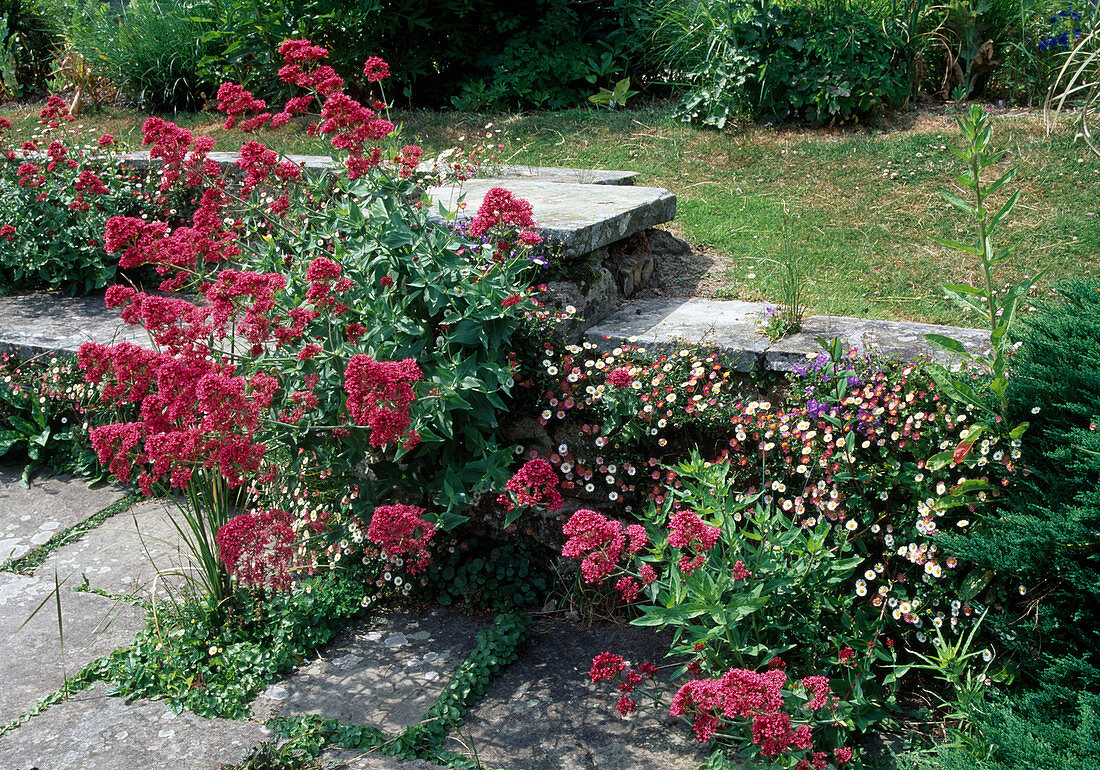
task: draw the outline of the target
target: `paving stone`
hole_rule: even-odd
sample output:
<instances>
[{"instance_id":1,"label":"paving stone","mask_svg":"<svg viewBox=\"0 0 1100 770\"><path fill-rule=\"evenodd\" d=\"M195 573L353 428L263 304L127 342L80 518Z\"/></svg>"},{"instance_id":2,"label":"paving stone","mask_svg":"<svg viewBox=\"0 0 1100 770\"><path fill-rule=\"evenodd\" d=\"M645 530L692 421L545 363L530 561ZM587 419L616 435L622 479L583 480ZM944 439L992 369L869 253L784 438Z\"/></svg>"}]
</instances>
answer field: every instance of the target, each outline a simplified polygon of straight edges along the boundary
<instances>
[{"instance_id":1,"label":"paving stone","mask_svg":"<svg viewBox=\"0 0 1100 770\"><path fill-rule=\"evenodd\" d=\"M84 520L125 497L127 491L120 486L104 485L91 489L84 480L65 475L47 478L33 477L28 488L24 488L18 483L23 468L0 467L0 564L10 558L19 558L35 547L44 544L54 535Z\"/></svg>"},{"instance_id":2,"label":"paving stone","mask_svg":"<svg viewBox=\"0 0 1100 770\"><path fill-rule=\"evenodd\" d=\"M0 698L0 724L6 723L29 710L42 697L59 688L66 677L74 674L90 662L128 644L144 625L144 612L138 608L91 594L62 591L60 595L64 649L60 640L53 580L4 573L0 573L0 659L4 667ZM12 767L0 753L0 768Z\"/></svg>"},{"instance_id":3,"label":"paving stone","mask_svg":"<svg viewBox=\"0 0 1100 770\"><path fill-rule=\"evenodd\" d=\"M938 325L829 316L812 316L803 321L803 332L772 342L758 331L758 326L768 305L764 303L694 299L684 300L656 300L628 303L620 311L585 332L586 339L603 348L610 348L630 342L653 347L669 347L679 343L717 347L729 355L735 370L746 371L762 368L774 371L791 371L793 366L821 353L816 338L841 339L846 348L879 352L909 360L925 355L947 362L950 356L933 348L924 338L924 334L938 334L960 339L972 353L988 345L988 333L981 330Z\"/></svg>"},{"instance_id":4,"label":"paving stone","mask_svg":"<svg viewBox=\"0 0 1100 770\"><path fill-rule=\"evenodd\" d=\"M431 188L428 193L433 211L441 202L449 211L458 207L460 196L465 195L466 211L470 217L476 212L489 188L505 187L517 197L527 200L532 204L533 216L545 238L558 244L565 256L583 255L627 238L646 229L673 220L676 209L676 197L665 189L648 187L599 185L527 180L473 179L457 184Z\"/></svg>"},{"instance_id":5,"label":"paving stone","mask_svg":"<svg viewBox=\"0 0 1100 770\"><path fill-rule=\"evenodd\" d=\"M51 292L41 292L0 297L0 352L26 357L59 352L75 353L83 342L91 340L106 343L127 341L148 346L149 338L143 329L121 324L117 309L106 308L102 297L71 297Z\"/></svg>"},{"instance_id":6,"label":"paving stone","mask_svg":"<svg viewBox=\"0 0 1100 770\"><path fill-rule=\"evenodd\" d=\"M332 770L443 770L442 767L423 760L405 760L358 751L344 750L330 750L322 753L319 758L323 766Z\"/></svg>"},{"instance_id":7,"label":"paving stone","mask_svg":"<svg viewBox=\"0 0 1100 770\"><path fill-rule=\"evenodd\" d=\"M224 764L236 764L245 758L254 746L270 738L269 732L259 723L202 718L188 712L174 714L161 702L143 700L131 701L106 695L104 685L98 685L37 715L0 739L0 766L8 770L128 770L155 768L159 770L214 770Z\"/></svg>"},{"instance_id":8,"label":"paving stone","mask_svg":"<svg viewBox=\"0 0 1100 770\"><path fill-rule=\"evenodd\" d=\"M287 717L314 714L349 724L371 725L393 735L418 722L435 701L450 677L473 649L477 632L491 625L487 619L467 617L450 608L432 608L420 611L392 611L360 622L346 629L312 661L284 680L265 691L253 704L253 712L260 720L275 715Z\"/></svg>"},{"instance_id":9,"label":"paving stone","mask_svg":"<svg viewBox=\"0 0 1100 770\"><path fill-rule=\"evenodd\" d=\"M57 549L34 574L52 581L54 573L71 588L81 585L86 577L89 586L115 595L152 598L155 589L158 599L178 597L191 591L187 579L173 572L189 570L191 564L186 548L181 546L181 538L172 523L172 516L185 526L180 514L170 503L159 500L148 500L110 518L97 528L86 533L78 541Z\"/></svg>"},{"instance_id":10,"label":"paving stone","mask_svg":"<svg viewBox=\"0 0 1100 770\"><path fill-rule=\"evenodd\" d=\"M529 770L639 770L696 770L708 754L694 739L688 725L668 717L667 706L657 709L640 697L638 711L628 719L621 718L616 710L617 688L607 683L592 684L588 675L593 656L609 650L636 664L648 659L660 664L668 649L668 639L651 631L601 623L588 630L561 620L540 619L533 628L531 639L518 658L494 683L484 699L470 711L460 737L474 749L483 764ZM660 682L666 704L674 691L672 684Z\"/></svg>"}]
</instances>

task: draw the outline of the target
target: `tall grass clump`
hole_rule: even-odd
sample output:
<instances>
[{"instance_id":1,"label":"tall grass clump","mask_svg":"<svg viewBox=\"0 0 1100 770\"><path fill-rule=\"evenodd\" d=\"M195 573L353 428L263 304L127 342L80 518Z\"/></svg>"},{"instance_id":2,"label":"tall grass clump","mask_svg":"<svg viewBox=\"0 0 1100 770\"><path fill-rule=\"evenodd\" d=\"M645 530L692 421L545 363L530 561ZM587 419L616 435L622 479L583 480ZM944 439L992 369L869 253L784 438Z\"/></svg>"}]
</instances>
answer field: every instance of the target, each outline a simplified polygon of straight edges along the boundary
<instances>
[{"instance_id":1,"label":"tall grass clump","mask_svg":"<svg viewBox=\"0 0 1100 770\"><path fill-rule=\"evenodd\" d=\"M209 29L187 0L134 0L121 11L109 3L86 2L74 9L69 34L72 46L89 61L97 62L139 107L156 111L196 109L213 96L216 86L201 73L200 64L208 45L202 41Z\"/></svg>"}]
</instances>

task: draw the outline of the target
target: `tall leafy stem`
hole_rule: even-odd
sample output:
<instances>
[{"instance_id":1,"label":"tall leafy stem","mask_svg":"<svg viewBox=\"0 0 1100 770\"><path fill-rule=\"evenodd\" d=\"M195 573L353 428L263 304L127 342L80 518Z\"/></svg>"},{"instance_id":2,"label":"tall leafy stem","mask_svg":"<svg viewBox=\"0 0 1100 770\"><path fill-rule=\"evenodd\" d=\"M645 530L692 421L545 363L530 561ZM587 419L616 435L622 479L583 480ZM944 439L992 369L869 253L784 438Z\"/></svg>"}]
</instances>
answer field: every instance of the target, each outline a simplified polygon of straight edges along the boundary
<instances>
[{"instance_id":1,"label":"tall leafy stem","mask_svg":"<svg viewBox=\"0 0 1100 770\"><path fill-rule=\"evenodd\" d=\"M977 231L977 243L968 245L951 239L935 238L941 244L978 258L981 270L981 285L944 284L942 288L948 297L965 309L978 313L984 320L990 331L990 349L973 353L959 340L940 334L925 335L929 343L968 364L966 368L953 370L939 363L930 363L930 373L939 388L952 399L979 411L979 419L950 459L960 463L981 433L988 431L1003 432L1008 406L1005 394L1008 382L1007 365L1013 351L1010 332L1016 320L1019 303L1046 270L1020 281L999 293L994 284L994 269L1012 253L1013 247L994 247L994 234L1012 211L1020 197L1020 190L1014 191L993 213L990 207L992 196L1015 179L1017 168L1010 168L991 183L982 182L982 173L1002 160L1004 154L991 149L992 121L980 105L973 105L967 113L957 119L964 145L951 151L965 163L965 171L955 175L957 182L973 193L973 204L946 189L940 193L948 203L971 218ZM1008 431L1011 438L1018 439L1027 427L1025 422Z\"/></svg>"}]
</instances>

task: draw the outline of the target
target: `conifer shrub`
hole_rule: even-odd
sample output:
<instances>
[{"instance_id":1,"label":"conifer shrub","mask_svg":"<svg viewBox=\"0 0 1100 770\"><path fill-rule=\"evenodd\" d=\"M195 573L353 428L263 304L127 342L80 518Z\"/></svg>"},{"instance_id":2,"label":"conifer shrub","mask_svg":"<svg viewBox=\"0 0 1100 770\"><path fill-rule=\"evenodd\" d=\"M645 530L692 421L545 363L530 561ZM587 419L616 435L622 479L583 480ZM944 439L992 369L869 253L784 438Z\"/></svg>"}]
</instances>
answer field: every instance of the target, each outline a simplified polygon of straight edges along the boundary
<instances>
[{"instance_id":1,"label":"conifer shrub","mask_svg":"<svg viewBox=\"0 0 1100 770\"><path fill-rule=\"evenodd\" d=\"M1007 589L1003 596L1012 598L1002 632L1017 654L1019 689L988 714L984 731L994 750L989 767L1094 767L1100 737L1100 607L1100 430L1100 281L1075 279L1058 286L1057 297L1023 327L1008 392L1012 420L1030 420L1021 459L1032 471L997 516L972 529L970 535L944 538L951 553L985 567L1000 580L989 583L989 597L998 583Z\"/></svg>"}]
</instances>

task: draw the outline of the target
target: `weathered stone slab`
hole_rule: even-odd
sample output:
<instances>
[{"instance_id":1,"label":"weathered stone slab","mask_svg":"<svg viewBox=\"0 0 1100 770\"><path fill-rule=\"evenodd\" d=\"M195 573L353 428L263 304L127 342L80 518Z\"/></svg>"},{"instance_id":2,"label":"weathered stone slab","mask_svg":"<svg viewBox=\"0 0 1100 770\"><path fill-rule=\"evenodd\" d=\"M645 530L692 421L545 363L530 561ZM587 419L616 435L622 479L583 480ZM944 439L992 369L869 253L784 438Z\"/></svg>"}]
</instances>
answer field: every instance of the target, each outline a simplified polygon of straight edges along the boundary
<instances>
[{"instance_id":1,"label":"weathered stone slab","mask_svg":"<svg viewBox=\"0 0 1100 770\"><path fill-rule=\"evenodd\" d=\"M486 620L464 616L455 609L433 608L421 611L391 611L349 627L314 660L283 681L268 688L253 704L254 714L259 718L315 714L345 723L371 725L393 735L418 722L433 704L452 675L473 649L477 633L490 625Z\"/></svg>"},{"instance_id":2,"label":"weathered stone slab","mask_svg":"<svg viewBox=\"0 0 1100 770\"><path fill-rule=\"evenodd\" d=\"M491 168L491 177L495 180L534 180L557 183L608 185L634 185L638 172L610 170L516 165L504 165ZM428 162L420 165L419 170L425 173L432 173L438 167Z\"/></svg>"},{"instance_id":3,"label":"weathered stone slab","mask_svg":"<svg viewBox=\"0 0 1100 770\"><path fill-rule=\"evenodd\" d=\"M190 573L191 562L186 548L170 517L175 517L181 526L186 527L181 515L170 503L163 501L146 501L105 521L101 526L84 534L79 541L58 548L34 574L52 581L54 574L69 587L80 586L86 578L89 587L120 596L133 596L150 599L155 595L159 598L178 597L193 590L186 579L179 572Z\"/></svg>"},{"instance_id":4,"label":"weathered stone slab","mask_svg":"<svg viewBox=\"0 0 1100 770\"><path fill-rule=\"evenodd\" d=\"M472 217L480 206L488 190L493 187L505 187L515 195L532 203L534 217L543 236L559 245L565 257L583 255L622 240L653 226L671 221L675 217L676 199L672 193L661 188L582 184L533 180L473 179L454 185L433 187L428 192L433 210L440 203L449 210L457 209L461 195L465 195L465 211Z\"/></svg>"},{"instance_id":5,"label":"weathered stone slab","mask_svg":"<svg viewBox=\"0 0 1100 770\"><path fill-rule=\"evenodd\" d=\"M163 770L213 770L225 764L235 764L244 759L255 745L270 738L268 731L258 723L202 718L188 712L173 714L163 703L145 700L131 701L105 695L105 686L99 685L46 710L0 739L0 766L8 770L117 770L143 768Z\"/></svg>"},{"instance_id":6,"label":"weathered stone slab","mask_svg":"<svg viewBox=\"0 0 1100 770\"><path fill-rule=\"evenodd\" d=\"M970 351L978 351L988 345L988 333L981 330L938 325L829 316L812 316L803 321L803 332L772 342L758 330L768 304L700 299L684 300L653 300L627 304L617 313L585 332L587 340L605 349L631 342L651 347L669 347L677 344L700 345L718 348L732 358L732 367L739 371L750 371L761 368L773 371L791 371L794 365L823 352L815 339L841 339L846 348L897 356L908 361L925 355L941 361L950 361L950 356L933 348L924 338L924 334L939 334L961 340Z\"/></svg>"},{"instance_id":7,"label":"weathered stone slab","mask_svg":"<svg viewBox=\"0 0 1100 770\"><path fill-rule=\"evenodd\" d=\"M19 558L35 547L43 544L56 534L84 520L125 497L127 491L122 487L107 485L92 489L83 480L67 475L44 478L31 478L29 490L19 485L22 468L0 467L0 565L8 559Z\"/></svg>"},{"instance_id":8,"label":"weathered stone slab","mask_svg":"<svg viewBox=\"0 0 1100 770\"><path fill-rule=\"evenodd\" d=\"M641 697L637 713L625 720L619 716L615 706L619 693L613 683L592 684L588 675L593 657L602 652L613 651L635 664L647 659L660 664L668 648L668 640L651 631L601 624L587 631L576 624L558 620L536 621L530 640L518 659L494 682L486 696L470 713L461 734L476 751L480 761L489 766L503 766L535 770L635 770L639 768L662 768L666 770L695 770L708 755L693 738L689 726L670 719L666 707L656 711ZM660 683L667 703L674 691L670 683Z\"/></svg>"},{"instance_id":9,"label":"weathered stone slab","mask_svg":"<svg viewBox=\"0 0 1100 770\"><path fill-rule=\"evenodd\" d=\"M319 758L323 765L330 770L444 770L442 767L423 760L403 760L391 757L357 751L337 749L323 752Z\"/></svg>"},{"instance_id":10,"label":"weathered stone slab","mask_svg":"<svg viewBox=\"0 0 1100 770\"><path fill-rule=\"evenodd\" d=\"M149 336L144 330L121 323L117 309L106 308L102 297L71 297L51 292L43 292L0 297L0 352L26 357L59 352L75 353L83 342L91 340L106 343L126 341L149 346Z\"/></svg>"},{"instance_id":11,"label":"weathered stone slab","mask_svg":"<svg viewBox=\"0 0 1100 770\"><path fill-rule=\"evenodd\" d=\"M907 322L873 320L847 317L830 317L814 316L804 320L802 332L771 343L765 355L765 368L776 371L791 371L791 365L804 363L806 357L820 352L820 346L814 341L818 338L841 339L847 349L853 348L861 352L872 352L895 356L905 360L913 360L924 355L942 362L950 361L952 356L935 348L925 340L925 334L937 334L958 339L973 353L989 347L989 333L983 330L949 326Z\"/></svg>"},{"instance_id":12,"label":"weathered stone slab","mask_svg":"<svg viewBox=\"0 0 1100 770\"><path fill-rule=\"evenodd\" d=\"M543 181L588 184L619 185L633 185L638 172L592 169L580 169L519 165L505 165L491 168L493 179L538 179ZM281 157L299 165L308 170L327 171L341 167L330 156L323 156L290 154ZM135 151L121 154L117 157L124 166L141 169L160 166L162 162L150 160L149 151ZM240 155L236 152L210 152L207 158L223 167L236 165ZM418 171L425 175L448 171L445 161L439 164L427 161L418 165Z\"/></svg>"},{"instance_id":13,"label":"weathered stone slab","mask_svg":"<svg viewBox=\"0 0 1100 770\"><path fill-rule=\"evenodd\" d=\"M671 347L677 344L704 345L720 348L730 356L734 370L747 372L757 369L770 341L757 330L757 325L764 312L764 304L735 301L689 300L654 300L628 304L618 312L585 333L586 339L600 347L613 348L632 340L647 347Z\"/></svg>"},{"instance_id":14,"label":"weathered stone slab","mask_svg":"<svg viewBox=\"0 0 1100 770\"><path fill-rule=\"evenodd\" d=\"M136 607L90 594L61 590L61 627L64 632L64 649L61 643L53 580L0 573L0 659L4 668L0 690L0 724L8 722L29 710L42 697L59 688L66 677L74 674L90 662L128 644L144 625L144 612ZM6 768L14 766L0 750L0 767Z\"/></svg>"}]
</instances>

